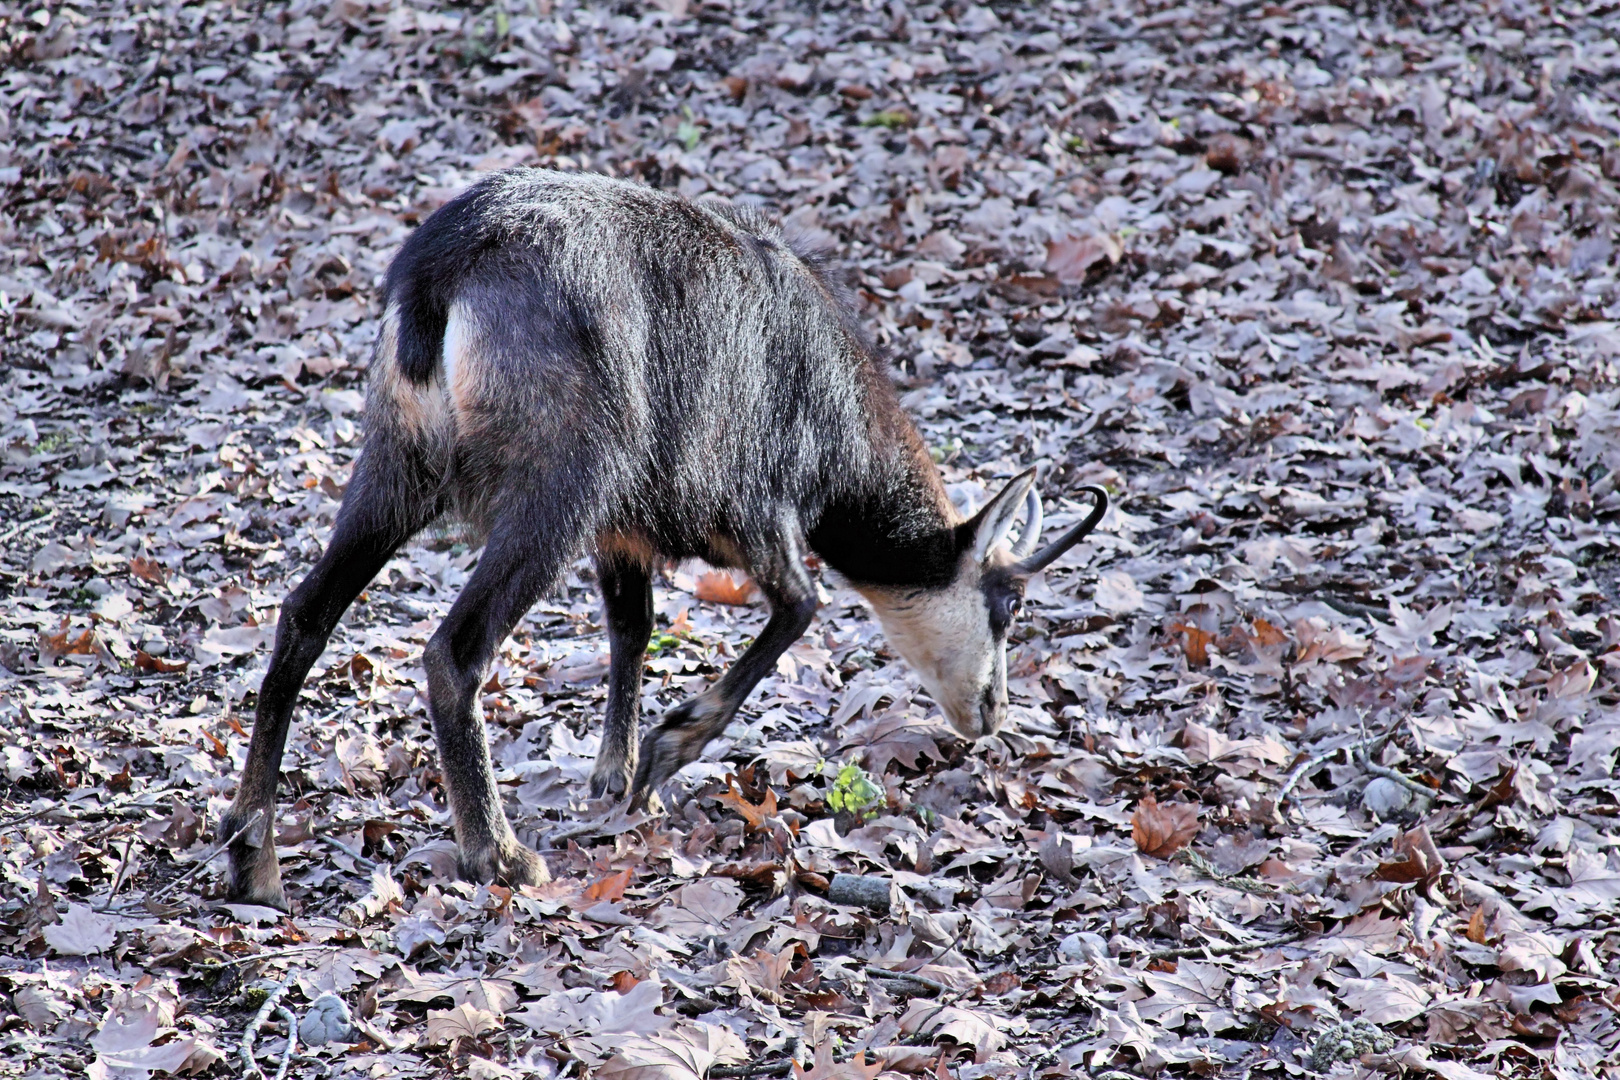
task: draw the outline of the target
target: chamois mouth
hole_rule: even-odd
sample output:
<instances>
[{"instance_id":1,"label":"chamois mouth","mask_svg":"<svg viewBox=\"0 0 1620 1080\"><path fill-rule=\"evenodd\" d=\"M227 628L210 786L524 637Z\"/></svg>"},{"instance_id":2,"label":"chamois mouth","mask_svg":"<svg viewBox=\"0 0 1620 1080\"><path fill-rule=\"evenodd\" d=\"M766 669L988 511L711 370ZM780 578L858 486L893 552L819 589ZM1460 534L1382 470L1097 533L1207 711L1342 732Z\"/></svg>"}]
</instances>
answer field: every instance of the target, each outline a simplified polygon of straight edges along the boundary
<instances>
[{"instance_id":1,"label":"chamois mouth","mask_svg":"<svg viewBox=\"0 0 1620 1080\"><path fill-rule=\"evenodd\" d=\"M1002 720L1002 710L998 707L998 703L988 690L979 704L978 717L981 737L995 734L999 730Z\"/></svg>"}]
</instances>

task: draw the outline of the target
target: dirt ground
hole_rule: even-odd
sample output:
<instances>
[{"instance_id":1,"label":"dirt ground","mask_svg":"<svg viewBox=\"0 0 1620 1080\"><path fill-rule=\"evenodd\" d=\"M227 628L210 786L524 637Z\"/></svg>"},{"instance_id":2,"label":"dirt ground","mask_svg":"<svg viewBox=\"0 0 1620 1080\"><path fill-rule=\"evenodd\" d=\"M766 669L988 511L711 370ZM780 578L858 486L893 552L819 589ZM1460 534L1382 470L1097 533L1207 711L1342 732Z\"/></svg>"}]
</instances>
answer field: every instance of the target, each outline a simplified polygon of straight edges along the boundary
<instances>
[{"instance_id":1,"label":"dirt ground","mask_svg":"<svg viewBox=\"0 0 1620 1080\"><path fill-rule=\"evenodd\" d=\"M1615 244L1620 148L1620 8L1611 2L934 4L685 0L641 2L0 3L0 765L0 1077L238 1075L245 1030L273 1074L293 1016L304 1029L291 1077L721 1077L1406 1076L1582 1079L1620 1075L1620 782L1619 312ZM766 208L844 263L911 410L963 507L1038 463L1051 529L1085 513L1079 485L1105 484L1117 503L1097 533L1033 583L1008 654L1013 716L1001 734L969 746L954 736L851 592L824 575L818 620L650 821L586 797L605 691L606 638L587 563L532 613L500 655L482 699L509 813L555 880L515 891L459 882L422 692L421 649L478 556L454 526L436 527L395 560L351 612L305 687L285 765L277 842L294 913L227 904L213 830L233 791L280 601L322 548L364 429L362 392L386 263L414 224L485 171L530 166L596 171ZM663 571L644 702L654 715L712 680L764 621L747 583L688 564ZM886 878L870 907L828 898L836 874Z\"/></svg>"}]
</instances>

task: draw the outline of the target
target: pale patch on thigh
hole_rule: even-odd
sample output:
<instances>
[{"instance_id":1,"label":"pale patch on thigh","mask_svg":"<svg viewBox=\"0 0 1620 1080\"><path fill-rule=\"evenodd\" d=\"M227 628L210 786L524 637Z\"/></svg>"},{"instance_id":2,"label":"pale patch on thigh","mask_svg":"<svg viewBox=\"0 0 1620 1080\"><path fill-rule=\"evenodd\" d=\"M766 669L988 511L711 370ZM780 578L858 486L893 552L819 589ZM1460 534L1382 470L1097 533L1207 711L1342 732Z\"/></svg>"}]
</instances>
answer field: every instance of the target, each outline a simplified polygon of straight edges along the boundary
<instances>
[{"instance_id":1,"label":"pale patch on thigh","mask_svg":"<svg viewBox=\"0 0 1620 1080\"><path fill-rule=\"evenodd\" d=\"M443 389L438 380L425 384L417 384L406 378L399 368L397 357L399 316L397 308L390 305L383 318L371 375L370 393L373 406L369 410L373 422L387 415L413 439L424 440L442 429L450 419Z\"/></svg>"},{"instance_id":2,"label":"pale patch on thigh","mask_svg":"<svg viewBox=\"0 0 1620 1080\"><path fill-rule=\"evenodd\" d=\"M459 303L450 305L443 344L442 365L444 384L451 408L457 420L464 426L472 415L496 397L493 381L493 367L483 346L481 329L471 308Z\"/></svg>"}]
</instances>

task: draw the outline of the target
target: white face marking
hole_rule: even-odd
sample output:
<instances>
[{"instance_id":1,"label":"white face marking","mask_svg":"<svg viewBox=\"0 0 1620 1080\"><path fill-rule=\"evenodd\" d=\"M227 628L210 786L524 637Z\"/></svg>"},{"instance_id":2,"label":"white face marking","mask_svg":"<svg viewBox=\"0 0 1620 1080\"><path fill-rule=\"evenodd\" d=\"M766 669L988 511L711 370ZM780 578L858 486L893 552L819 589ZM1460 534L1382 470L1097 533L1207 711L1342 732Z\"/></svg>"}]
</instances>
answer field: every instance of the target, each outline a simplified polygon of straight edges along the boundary
<instances>
[{"instance_id":1,"label":"white face marking","mask_svg":"<svg viewBox=\"0 0 1620 1080\"><path fill-rule=\"evenodd\" d=\"M861 593L874 610L892 647L913 669L955 729L970 740L997 731L1006 715L1005 643L992 633L989 612L980 584L982 569L969 552L964 554L955 579L943 589L930 590L860 587Z\"/></svg>"}]
</instances>

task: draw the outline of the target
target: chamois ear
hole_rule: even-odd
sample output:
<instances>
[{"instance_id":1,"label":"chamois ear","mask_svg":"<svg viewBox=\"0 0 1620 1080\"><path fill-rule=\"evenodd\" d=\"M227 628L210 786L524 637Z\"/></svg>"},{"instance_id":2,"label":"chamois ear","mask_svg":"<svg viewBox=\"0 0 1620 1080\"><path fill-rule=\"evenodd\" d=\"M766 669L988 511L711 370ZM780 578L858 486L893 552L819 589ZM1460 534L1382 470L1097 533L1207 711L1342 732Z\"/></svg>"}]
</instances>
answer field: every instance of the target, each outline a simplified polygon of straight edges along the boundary
<instances>
[{"instance_id":1,"label":"chamois ear","mask_svg":"<svg viewBox=\"0 0 1620 1080\"><path fill-rule=\"evenodd\" d=\"M1010 531L1026 497L1033 485L1036 470L1032 467L1014 478L972 518L968 525L972 530L972 549L974 560L983 565L997 545L1002 542Z\"/></svg>"}]
</instances>

